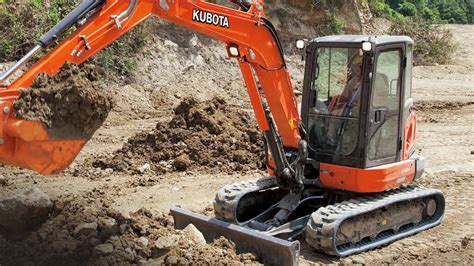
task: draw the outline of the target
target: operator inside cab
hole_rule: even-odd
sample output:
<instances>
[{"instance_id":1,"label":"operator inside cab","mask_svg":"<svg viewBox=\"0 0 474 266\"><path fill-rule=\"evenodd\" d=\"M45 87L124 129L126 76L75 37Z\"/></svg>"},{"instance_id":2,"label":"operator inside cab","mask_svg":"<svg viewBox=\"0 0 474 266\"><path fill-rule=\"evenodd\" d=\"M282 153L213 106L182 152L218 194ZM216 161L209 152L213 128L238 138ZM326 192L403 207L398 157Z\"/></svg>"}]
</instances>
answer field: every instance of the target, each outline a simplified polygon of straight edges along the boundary
<instances>
[{"instance_id":1,"label":"operator inside cab","mask_svg":"<svg viewBox=\"0 0 474 266\"><path fill-rule=\"evenodd\" d=\"M349 155L356 149L359 130L358 128L363 78L362 77L363 54L360 49L346 48L319 48L317 59L317 67L313 89L315 91L314 96L315 105L310 112L309 126L313 148L323 152L340 155Z\"/></svg>"},{"instance_id":2,"label":"operator inside cab","mask_svg":"<svg viewBox=\"0 0 474 266\"><path fill-rule=\"evenodd\" d=\"M352 107L359 106L360 102L360 96L362 84L362 56L357 53L355 53L348 62L347 71L347 79L342 93L331 98L329 105L328 110L331 114L339 116L343 115L346 116L350 116L354 112L358 113L358 109Z\"/></svg>"}]
</instances>

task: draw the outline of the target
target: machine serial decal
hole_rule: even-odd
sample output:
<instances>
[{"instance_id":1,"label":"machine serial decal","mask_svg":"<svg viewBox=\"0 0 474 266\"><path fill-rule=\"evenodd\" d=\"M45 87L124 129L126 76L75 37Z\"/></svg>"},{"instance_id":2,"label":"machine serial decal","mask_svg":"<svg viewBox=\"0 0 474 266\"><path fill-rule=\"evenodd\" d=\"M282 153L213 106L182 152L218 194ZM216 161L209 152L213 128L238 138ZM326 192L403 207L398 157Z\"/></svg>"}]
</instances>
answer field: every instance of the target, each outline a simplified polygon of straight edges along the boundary
<instances>
[{"instance_id":1,"label":"machine serial decal","mask_svg":"<svg viewBox=\"0 0 474 266\"><path fill-rule=\"evenodd\" d=\"M229 18L226 16L219 15L204 11L196 9L193 9L193 13L192 20L198 22L226 28L229 28Z\"/></svg>"}]
</instances>

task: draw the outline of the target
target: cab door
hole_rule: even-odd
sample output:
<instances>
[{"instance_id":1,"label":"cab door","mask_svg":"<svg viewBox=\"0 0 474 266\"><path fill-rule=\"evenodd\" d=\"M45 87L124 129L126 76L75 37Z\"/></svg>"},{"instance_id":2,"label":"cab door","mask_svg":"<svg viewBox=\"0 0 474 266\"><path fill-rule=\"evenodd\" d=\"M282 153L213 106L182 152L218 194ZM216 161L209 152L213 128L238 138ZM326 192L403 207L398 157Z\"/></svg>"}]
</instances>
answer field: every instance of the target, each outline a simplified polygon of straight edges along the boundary
<instances>
[{"instance_id":1,"label":"cab door","mask_svg":"<svg viewBox=\"0 0 474 266\"><path fill-rule=\"evenodd\" d=\"M374 64L374 70L372 74L372 82L369 106L367 151L366 166L370 167L397 162L399 159L401 148L401 121L402 115L401 104L401 100L403 93L403 89L404 54L404 45L394 45L386 47L378 47L375 53Z\"/></svg>"}]
</instances>

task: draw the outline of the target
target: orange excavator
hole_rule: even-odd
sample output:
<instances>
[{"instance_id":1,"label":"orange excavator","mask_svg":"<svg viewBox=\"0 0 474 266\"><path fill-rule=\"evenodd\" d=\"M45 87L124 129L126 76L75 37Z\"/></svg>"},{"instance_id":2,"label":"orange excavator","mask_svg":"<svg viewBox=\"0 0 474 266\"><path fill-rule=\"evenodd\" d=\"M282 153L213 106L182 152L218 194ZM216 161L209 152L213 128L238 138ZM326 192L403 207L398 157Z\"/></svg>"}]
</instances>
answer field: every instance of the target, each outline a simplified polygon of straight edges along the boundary
<instances>
[{"instance_id":1,"label":"orange excavator","mask_svg":"<svg viewBox=\"0 0 474 266\"><path fill-rule=\"evenodd\" d=\"M445 200L441 191L409 185L424 172L424 158L415 154L416 117L412 110L411 81L413 42L408 36L331 36L295 42L306 58L304 86L300 105L295 95L285 61L282 45L275 29L265 16L263 0L231 0L237 8L230 8L200 0L85 0L44 36L32 50L0 77L0 160L2 164L31 169L46 175L59 173L71 163L88 139L58 139L48 133L43 123L15 118L13 103L21 90L27 90L39 74L54 75L67 62L81 64L149 17L156 16L219 40L226 44L228 56L237 60L242 73L258 125L264 136L269 177L228 185L218 191L214 202L215 218L210 218L178 208L171 209L177 229L193 223L209 240L223 236L235 241L238 252L254 252L266 264L297 264L301 239L318 251L341 257L383 246L398 239L438 225L444 216ZM47 47L52 49L21 74L14 76L32 58ZM58 40L74 26L75 30L57 45Z\"/></svg>"}]
</instances>

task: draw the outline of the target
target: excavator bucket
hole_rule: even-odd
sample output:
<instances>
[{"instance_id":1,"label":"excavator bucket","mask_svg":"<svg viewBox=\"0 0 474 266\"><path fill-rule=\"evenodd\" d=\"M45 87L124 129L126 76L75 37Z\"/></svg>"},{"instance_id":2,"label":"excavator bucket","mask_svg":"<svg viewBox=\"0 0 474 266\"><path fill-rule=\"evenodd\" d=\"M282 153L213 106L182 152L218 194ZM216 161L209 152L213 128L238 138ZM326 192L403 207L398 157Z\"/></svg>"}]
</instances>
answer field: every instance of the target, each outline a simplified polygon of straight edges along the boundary
<instances>
[{"instance_id":1,"label":"excavator bucket","mask_svg":"<svg viewBox=\"0 0 474 266\"><path fill-rule=\"evenodd\" d=\"M298 265L300 249L300 245L299 241L291 242L267 235L250 229L225 222L199 214L195 213L179 208L173 208L171 211L176 229L183 229L192 223L197 229L201 231L208 242L210 242L223 236L232 241L236 244L237 253L254 253L262 263L270 265Z\"/></svg>"},{"instance_id":2,"label":"excavator bucket","mask_svg":"<svg viewBox=\"0 0 474 266\"><path fill-rule=\"evenodd\" d=\"M33 121L17 119L14 115L13 102L19 97L20 91L29 88L37 76L42 73L50 75L57 73L64 64L68 61L78 64L84 62L87 58L78 58L83 51L76 53L84 45L88 51L90 46L85 34L78 31L67 38L20 75L13 76L24 66L39 53L52 45L73 25L81 20L98 13L108 1L96 0L84 0L54 27L43 36L34 47L17 62L5 72L0 74L0 164L9 165L30 169L45 175L55 174L60 172L69 166L79 153L89 138L73 137L58 137L48 131L42 123ZM70 52L74 50L75 58ZM87 26L81 28L87 31Z\"/></svg>"},{"instance_id":3,"label":"excavator bucket","mask_svg":"<svg viewBox=\"0 0 474 266\"><path fill-rule=\"evenodd\" d=\"M16 119L13 115L14 111L12 107L14 100L17 96L6 91L0 93L0 158L0 164L9 165L30 169L45 175L55 174L60 172L67 168L76 157L88 140L83 139L51 139L43 124L39 122Z\"/></svg>"}]
</instances>

